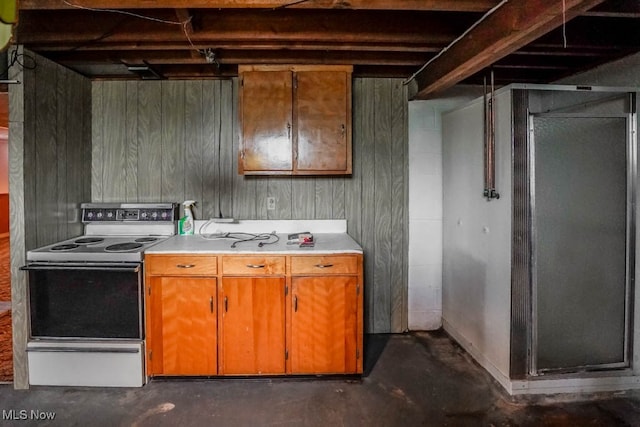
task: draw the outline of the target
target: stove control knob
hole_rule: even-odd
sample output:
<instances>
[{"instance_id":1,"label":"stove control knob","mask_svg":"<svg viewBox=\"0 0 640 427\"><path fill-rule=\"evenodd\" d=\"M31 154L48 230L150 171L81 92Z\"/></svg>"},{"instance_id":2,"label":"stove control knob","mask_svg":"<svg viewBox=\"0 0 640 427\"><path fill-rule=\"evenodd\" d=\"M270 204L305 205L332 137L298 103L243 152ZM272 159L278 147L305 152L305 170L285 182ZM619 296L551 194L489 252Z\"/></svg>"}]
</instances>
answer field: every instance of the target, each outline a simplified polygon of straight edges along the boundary
<instances>
[{"instance_id":1,"label":"stove control knob","mask_svg":"<svg viewBox=\"0 0 640 427\"><path fill-rule=\"evenodd\" d=\"M142 211L141 214L140 213L142 219L147 219L148 215L149 214L145 211Z\"/></svg>"},{"instance_id":2,"label":"stove control knob","mask_svg":"<svg viewBox=\"0 0 640 427\"><path fill-rule=\"evenodd\" d=\"M107 216L108 219L113 219L114 215L115 214L111 211L108 211L106 216Z\"/></svg>"},{"instance_id":3,"label":"stove control knob","mask_svg":"<svg viewBox=\"0 0 640 427\"><path fill-rule=\"evenodd\" d=\"M157 212L153 212L152 214L152 218L155 220L157 218L158 214Z\"/></svg>"},{"instance_id":4,"label":"stove control knob","mask_svg":"<svg viewBox=\"0 0 640 427\"><path fill-rule=\"evenodd\" d=\"M98 212L96 215L96 216L98 219L102 219L103 215L103 213L102 212Z\"/></svg>"},{"instance_id":5,"label":"stove control knob","mask_svg":"<svg viewBox=\"0 0 640 427\"><path fill-rule=\"evenodd\" d=\"M92 219L94 215L94 213L90 211L89 210L86 214L86 216L88 219Z\"/></svg>"},{"instance_id":6,"label":"stove control knob","mask_svg":"<svg viewBox=\"0 0 640 427\"><path fill-rule=\"evenodd\" d=\"M162 212L161 217L162 215L162 219L166 220L168 217L168 213L166 212Z\"/></svg>"}]
</instances>

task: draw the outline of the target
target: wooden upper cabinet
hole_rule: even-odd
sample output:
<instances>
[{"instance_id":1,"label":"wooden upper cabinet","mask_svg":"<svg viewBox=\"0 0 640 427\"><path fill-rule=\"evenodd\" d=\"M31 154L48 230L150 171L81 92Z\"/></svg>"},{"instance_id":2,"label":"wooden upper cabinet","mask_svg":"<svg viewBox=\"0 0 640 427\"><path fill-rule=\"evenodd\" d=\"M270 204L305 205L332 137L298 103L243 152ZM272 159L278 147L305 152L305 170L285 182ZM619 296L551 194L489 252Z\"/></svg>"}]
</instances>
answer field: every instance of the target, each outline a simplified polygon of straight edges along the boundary
<instances>
[{"instance_id":1,"label":"wooden upper cabinet","mask_svg":"<svg viewBox=\"0 0 640 427\"><path fill-rule=\"evenodd\" d=\"M271 72L249 71L242 74L241 107L243 144L240 165L240 171L246 173L257 171L291 171L293 166L292 120L292 73L288 71L277 71Z\"/></svg>"},{"instance_id":2,"label":"wooden upper cabinet","mask_svg":"<svg viewBox=\"0 0 640 427\"><path fill-rule=\"evenodd\" d=\"M239 73L241 81L239 108L241 127L241 138L239 158L239 174L303 175L333 175L352 174L351 135L351 66L239 66Z\"/></svg>"},{"instance_id":3,"label":"wooden upper cabinet","mask_svg":"<svg viewBox=\"0 0 640 427\"><path fill-rule=\"evenodd\" d=\"M343 71L307 71L296 73L296 91L295 114L297 125L297 155L296 170L300 173L351 173L351 113L350 104L351 74Z\"/></svg>"}]
</instances>

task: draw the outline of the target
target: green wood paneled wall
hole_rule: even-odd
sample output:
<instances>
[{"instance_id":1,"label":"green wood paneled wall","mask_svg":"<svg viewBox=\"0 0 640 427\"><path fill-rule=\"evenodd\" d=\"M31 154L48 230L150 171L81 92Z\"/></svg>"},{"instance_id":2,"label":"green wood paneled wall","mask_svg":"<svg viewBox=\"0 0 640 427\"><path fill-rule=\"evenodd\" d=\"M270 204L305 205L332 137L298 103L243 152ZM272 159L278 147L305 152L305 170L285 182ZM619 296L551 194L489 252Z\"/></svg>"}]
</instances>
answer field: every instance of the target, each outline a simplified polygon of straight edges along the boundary
<instances>
[{"instance_id":1,"label":"green wood paneled wall","mask_svg":"<svg viewBox=\"0 0 640 427\"><path fill-rule=\"evenodd\" d=\"M237 116L237 79L227 80L128 82L92 82L92 200L96 202L123 201L164 201L181 202L188 199L197 200L196 219L207 219L221 214L241 219L348 219L348 233L365 249L365 331L377 333L400 332L406 330L407 248L408 206L407 195L408 135L407 126L407 91L399 79L355 79L353 83L353 175L348 177L250 177L237 174L238 131ZM266 210L266 197L276 197L276 210Z\"/></svg>"},{"instance_id":2,"label":"green wood paneled wall","mask_svg":"<svg viewBox=\"0 0 640 427\"><path fill-rule=\"evenodd\" d=\"M35 57L36 65L33 70L25 69L24 86L24 136L26 248L30 249L79 235L83 232L79 216L79 204L90 200L91 194L90 180L91 162L90 140L91 112L90 107L91 85L89 80L40 56Z\"/></svg>"},{"instance_id":3,"label":"green wood paneled wall","mask_svg":"<svg viewBox=\"0 0 640 427\"><path fill-rule=\"evenodd\" d=\"M14 361L14 387L25 389L28 385L28 370L25 350L28 336L27 285L25 273L18 269L25 263L25 254L27 250L79 235L83 232L79 216L79 204L90 200L91 192L90 180L91 166L91 82L87 79L20 47L21 61L10 70L10 75L22 83L10 85L9 102L9 170L12 295L12 314Z\"/></svg>"}]
</instances>

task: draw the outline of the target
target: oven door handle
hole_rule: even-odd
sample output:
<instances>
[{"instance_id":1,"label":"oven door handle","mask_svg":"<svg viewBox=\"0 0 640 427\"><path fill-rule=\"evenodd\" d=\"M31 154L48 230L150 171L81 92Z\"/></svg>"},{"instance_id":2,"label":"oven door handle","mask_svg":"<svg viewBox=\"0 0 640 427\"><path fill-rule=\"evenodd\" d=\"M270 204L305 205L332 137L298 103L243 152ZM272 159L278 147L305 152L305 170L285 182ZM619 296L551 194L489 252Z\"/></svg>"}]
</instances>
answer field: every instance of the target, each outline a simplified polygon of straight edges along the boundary
<instances>
[{"instance_id":1,"label":"oven door handle","mask_svg":"<svg viewBox=\"0 0 640 427\"><path fill-rule=\"evenodd\" d=\"M20 267L20 270L27 271L65 270L84 271L98 271L121 272L125 272L136 273L140 272L140 264L104 264L100 263L96 264L78 264L70 263L68 264L30 264Z\"/></svg>"}]
</instances>

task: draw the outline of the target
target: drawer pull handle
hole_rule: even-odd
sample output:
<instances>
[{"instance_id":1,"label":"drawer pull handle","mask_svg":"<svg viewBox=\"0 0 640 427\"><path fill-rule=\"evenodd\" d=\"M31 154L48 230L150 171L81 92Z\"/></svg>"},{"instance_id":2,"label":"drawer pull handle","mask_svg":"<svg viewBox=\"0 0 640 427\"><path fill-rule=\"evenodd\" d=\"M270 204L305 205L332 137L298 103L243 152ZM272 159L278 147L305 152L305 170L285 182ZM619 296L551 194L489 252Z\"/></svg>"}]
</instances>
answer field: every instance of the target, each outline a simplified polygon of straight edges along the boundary
<instances>
[{"instance_id":1,"label":"drawer pull handle","mask_svg":"<svg viewBox=\"0 0 640 427\"><path fill-rule=\"evenodd\" d=\"M224 300L224 304L225 312L228 312L228 299L225 295Z\"/></svg>"},{"instance_id":2,"label":"drawer pull handle","mask_svg":"<svg viewBox=\"0 0 640 427\"><path fill-rule=\"evenodd\" d=\"M214 312L214 308L213 297L210 297L210 312L212 313Z\"/></svg>"},{"instance_id":3,"label":"drawer pull handle","mask_svg":"<svg viewBox=\"0 0 640 427\"><path fill-rule=\"evenodd\" d=\"M316 264L315 267L320 268L329 268L333 267L333 264Z\"/></svg>"},{"instance_id":4,"label":"drawer pull handle","mask_svg":"<svg viewBox=\"0 0 640 427\"><path fill-rule=\"evenodd\" d=\"M177 264L176 267L179 268L187 269L195 267L195 264Z\"/></svg>"},{"instance_id":5,"label":"drawer pull handle","mask_svg":"<svg viewBox=\"0 0 640 427\"><path fill-rule=\"evenodd\" d=\"M251 268L257 269L260 268L264 268L265 266L265 264L247 264L246 267Z\"/></svg>"},{"instance_id":6,"label":"drawer pull handle","mask_svg":"<svg viewBox=\"0 0 640 427\"><path fill-rule=\"evenodd\" d=\"M297 312L298 310L298 299L297 295L295 296L294 297L294 312Z\"/></svg>"}]
</instances>

